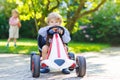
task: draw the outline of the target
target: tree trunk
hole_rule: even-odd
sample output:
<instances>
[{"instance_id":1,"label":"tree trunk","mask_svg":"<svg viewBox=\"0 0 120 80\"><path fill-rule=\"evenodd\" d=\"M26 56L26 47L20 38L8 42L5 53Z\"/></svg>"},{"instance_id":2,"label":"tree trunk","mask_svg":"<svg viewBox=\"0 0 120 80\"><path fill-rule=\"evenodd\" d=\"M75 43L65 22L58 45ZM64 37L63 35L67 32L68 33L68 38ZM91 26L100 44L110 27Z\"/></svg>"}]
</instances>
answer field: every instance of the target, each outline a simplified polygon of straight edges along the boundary
<instances>
[{"instance_id":1,"label":"tree trunk","mask_svg":"<svg viewBox=\"0 0 120 80\"><path fill-rule=\"evenodd\" d=\"M38 26L37 21L35 16L34 18L36 30L38 33Z\"/></svg>"},{"instance_id":2,"label":"tree trunk","mask_svg":"<svg viewBox=\"0 0 120 80\"><path fill-rule=\"evenodd\" d=\"M38 27L40 28L46 26L47 25L45 21L45 15L44 15L39 19L40 25Z\"/></svg>"},{"instance_id":3,"label":"tree trunk","mask_svg":"<svg viewBox=\"0 0 120 80\"><path fill-rule=\"evenodd\" d=\"M74 28L75 23L77 19L73 18L72 19L68 19L67 24L64 26L69 30L70 34Z\"/></svg>"},{"instance_id":4,"label":"tree trunk","mask_svg":"<svg viewBox=\"0 0 120 80\"><path fill-rule=\"evenodd\" d=\"M70 32L71 34L74 28L74 26L77 21L77 20L86 15L96 11L100 8L100 6L104 4L107 0L102 0L94 9L86 11L82 13L81 12L82 9L85 3L85 1L83 0L81 0L81 4L79 5L77 10L75 11L73 16L70 18L69 12L68 10L67 17L67 24L65 26Z\"/></svg>"}]
</instances>

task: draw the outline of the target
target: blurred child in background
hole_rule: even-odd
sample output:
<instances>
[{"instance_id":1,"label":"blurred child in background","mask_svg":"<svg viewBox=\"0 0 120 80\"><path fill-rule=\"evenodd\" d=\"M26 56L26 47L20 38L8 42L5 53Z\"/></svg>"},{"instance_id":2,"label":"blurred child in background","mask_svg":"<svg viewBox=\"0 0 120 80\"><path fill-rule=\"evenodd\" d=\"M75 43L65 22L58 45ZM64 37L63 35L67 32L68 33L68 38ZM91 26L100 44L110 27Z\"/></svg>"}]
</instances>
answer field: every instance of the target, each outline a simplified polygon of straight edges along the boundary
<instances>
[{"instance_id":1,"label":"blurred child in background","mask_svg":"<svg viewBox=\"0 0 120 80\"><path fill-rule=\"evenodd\" d=\"M12 15L9 20L9 27L10 25L9 30L9 37L7 41L7 45L5 46L9 47L9 43L11 39L14 39L14 45L16 48L16 41L18 37L19 39L19 29L21 26L21 24L19 18L19 14L17 10L13 9L11 12Z\"/></svg>"}]
</instances>

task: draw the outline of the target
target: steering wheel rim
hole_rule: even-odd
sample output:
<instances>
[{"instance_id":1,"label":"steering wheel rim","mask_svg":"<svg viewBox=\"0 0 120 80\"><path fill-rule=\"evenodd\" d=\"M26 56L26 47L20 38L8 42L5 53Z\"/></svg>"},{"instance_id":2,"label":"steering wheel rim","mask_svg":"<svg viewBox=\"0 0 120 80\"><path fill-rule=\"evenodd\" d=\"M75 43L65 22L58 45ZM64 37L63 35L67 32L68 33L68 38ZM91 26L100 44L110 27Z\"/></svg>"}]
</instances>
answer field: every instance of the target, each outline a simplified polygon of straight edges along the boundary
<instances>
[{"instance_id":1,"label":"steering wheel rim","mask_svg":"<svg viewBox=\"0 0 120 80\"><path fill-rule=\"evenodd\" d=\"M65 31L63 27L59 26L51 26L47 31L47 33L50 33L48 32L54 28L60 29L64 31L63 32L61 35L65 35L64 34Z\"/></svg>"}]
</instances>

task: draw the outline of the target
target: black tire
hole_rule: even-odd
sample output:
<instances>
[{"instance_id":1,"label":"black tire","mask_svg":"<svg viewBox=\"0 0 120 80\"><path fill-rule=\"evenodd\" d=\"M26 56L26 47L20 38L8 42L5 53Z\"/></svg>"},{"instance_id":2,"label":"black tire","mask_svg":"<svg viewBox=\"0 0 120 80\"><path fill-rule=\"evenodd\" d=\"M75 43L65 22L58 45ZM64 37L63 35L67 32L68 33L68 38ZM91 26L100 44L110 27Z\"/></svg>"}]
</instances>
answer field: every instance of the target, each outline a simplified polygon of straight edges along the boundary
<instances>
[{"instance_id":1,"label":"black tire","mask_svg":"<svg viewBox=\"0 0 120 80\"><path fill-rule=\"evenodd\" d=\"M30 70L32 70L32 56L37 54L33 52L30 54Z\"/></svg>"},{"instance_id":2,"label":"black tire","mask_svg":"<svg viewBox=\"0 0 120 80\"><path fill-rule=\"evenodd\" d=\"M77 56L76 58L76 62L77 66L76 69L76 73L78 77L82 77L85 76L86 72L86 61L85 57L81 56Z\"/></svg>"},{"instance_id":3,"label":"black tire","mask_svg":"<svg viewBox=\"0 0 120 80\"><path fill-rule=\"evenodd\" d=\"M69 52L68 55L71 60L75 60L75 57L74 53Z\"/></svg>"},{"instance_id":4,"label":"black tire","mask_svg":"<svg viewBox=\"0 0 120 80\"><path fill-rule=\"evenodd\" d=\"M32 76L36 78L40 76L40 56L38 55L33 55L32 58Z\"/></svg>"}]
</instances>

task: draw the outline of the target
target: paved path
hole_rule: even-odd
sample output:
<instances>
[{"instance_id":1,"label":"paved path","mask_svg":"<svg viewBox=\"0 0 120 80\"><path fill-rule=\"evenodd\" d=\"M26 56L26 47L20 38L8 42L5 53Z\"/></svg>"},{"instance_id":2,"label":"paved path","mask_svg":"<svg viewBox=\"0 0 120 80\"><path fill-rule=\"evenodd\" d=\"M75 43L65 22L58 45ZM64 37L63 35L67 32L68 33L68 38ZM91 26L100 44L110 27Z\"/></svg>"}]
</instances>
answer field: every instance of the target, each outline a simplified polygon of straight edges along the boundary
<instances>
[{"instance_id":1,"label":"paved path","mask_svg":"<svg viewBox=\"0 0 120 80\"><path fill-rule=\"evenodd\" d=\"M40 74L42 75L38 78L32 78L32 76L31 72L29 68L29 60L30 60L29 56L25 55L9 54L0 54L0 80L120 80L120 47L111 47L113 48L106 49L98 53L99 52L88 52L83 54L79 54L77 55L82 55L86 57L87 65L87 72L85 76L86 77L80 78L76 77L76 75L75 71L71 72L71 74L67 75L65 75L60 72L52 72L45 74Z\"/></svg>"}]
</instances>

